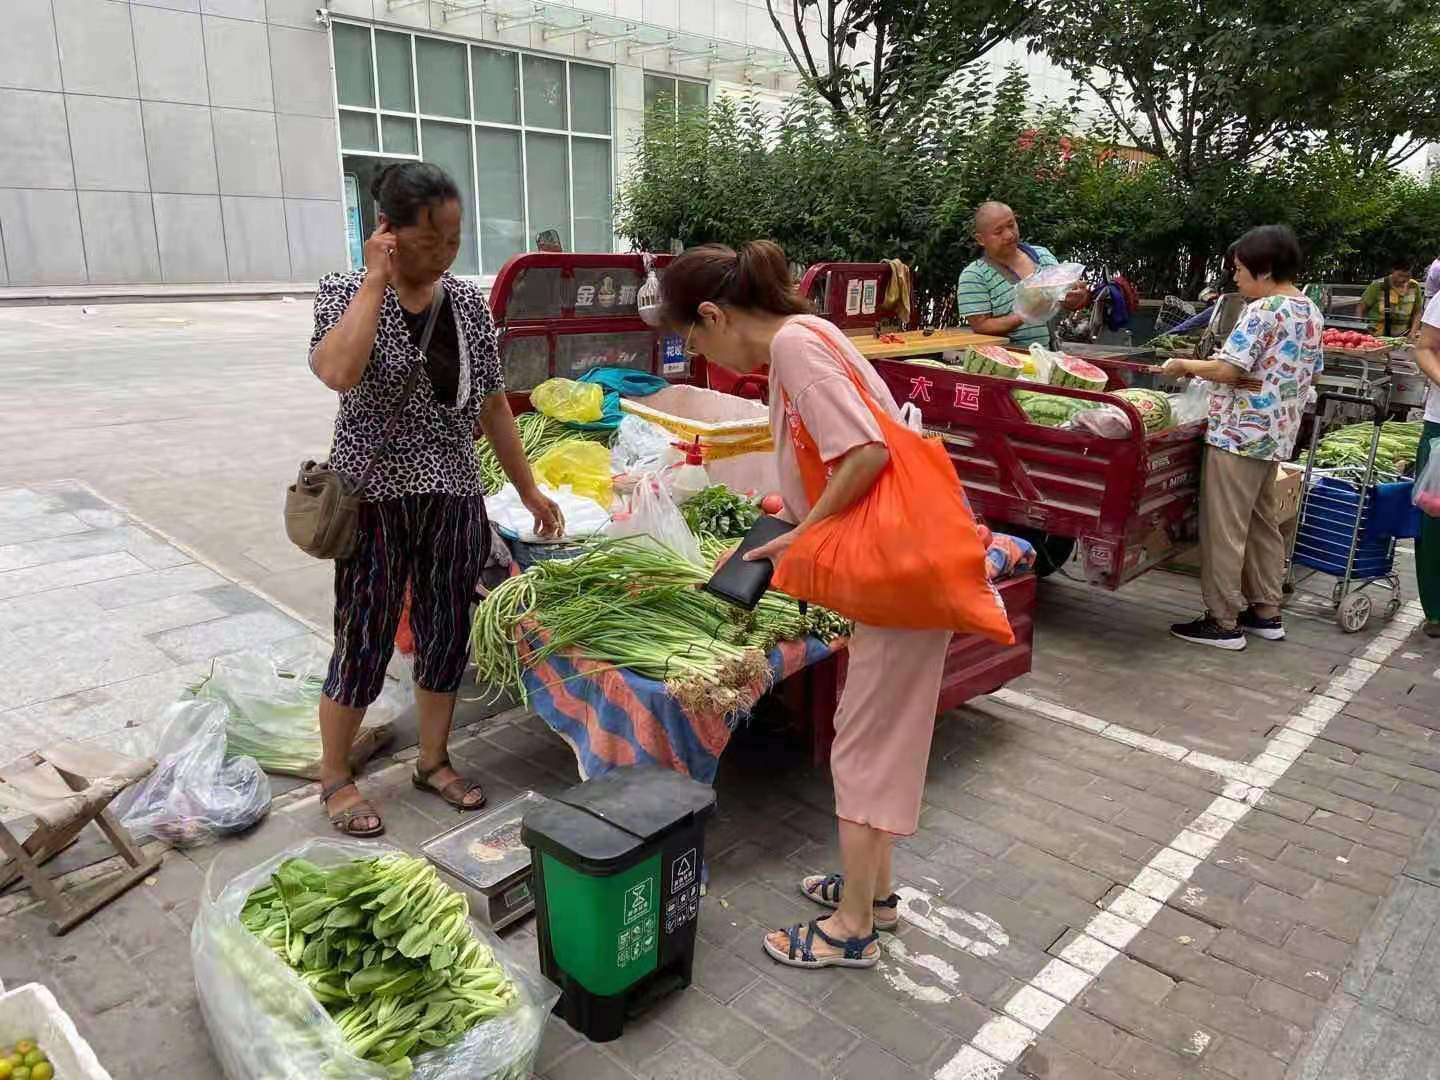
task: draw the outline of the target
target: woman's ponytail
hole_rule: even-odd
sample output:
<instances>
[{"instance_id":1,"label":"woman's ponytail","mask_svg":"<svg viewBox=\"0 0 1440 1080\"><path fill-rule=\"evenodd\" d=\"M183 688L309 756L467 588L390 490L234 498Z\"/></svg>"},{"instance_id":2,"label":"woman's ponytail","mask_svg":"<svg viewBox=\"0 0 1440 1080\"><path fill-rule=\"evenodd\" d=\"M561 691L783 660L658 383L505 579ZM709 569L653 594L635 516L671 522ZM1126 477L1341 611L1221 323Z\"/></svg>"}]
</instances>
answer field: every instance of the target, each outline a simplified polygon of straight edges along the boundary
<instances>
[{"instance_id":1,"label":"woman's ponytail","mask_svg":"<svg viewBox=\"0 0 1440 1080\"><path fill-rule=\"evenodd\" d=\"M738 253L726 245L708 244L688 249L666 268L662 273L663 319L672 325L686 325L695 321L700 304L708 301L747 310L779 315L809 314L813 308L798 294L784 250L773 241L759 240L746 243Z\"/></svg>"}]
</instances>

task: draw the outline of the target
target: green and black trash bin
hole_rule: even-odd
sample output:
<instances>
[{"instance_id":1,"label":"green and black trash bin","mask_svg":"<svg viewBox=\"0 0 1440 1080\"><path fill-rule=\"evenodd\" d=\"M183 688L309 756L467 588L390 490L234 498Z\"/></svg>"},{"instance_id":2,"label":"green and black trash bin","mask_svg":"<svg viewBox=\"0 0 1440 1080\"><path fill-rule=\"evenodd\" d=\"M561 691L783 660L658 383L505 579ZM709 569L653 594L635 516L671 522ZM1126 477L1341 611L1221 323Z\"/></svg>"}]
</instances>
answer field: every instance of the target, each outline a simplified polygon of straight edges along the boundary
<instances>
[{"instance_id":1,"label":"green and black trash bin","mask_svg":"<svg viewBox=\"0 0 1440 1080\"><path fill-rule=\"evenodd\" d=\"M563 989L556 1011L578 1032L599 1043L620 1037L627 1012L667 992L690 984L701 889L704 823L715 807L714 789L660 766L620 768L577 786L525 814L521 838L532 851L540 955L543 973Z\"/></svg>"}]
</instances>

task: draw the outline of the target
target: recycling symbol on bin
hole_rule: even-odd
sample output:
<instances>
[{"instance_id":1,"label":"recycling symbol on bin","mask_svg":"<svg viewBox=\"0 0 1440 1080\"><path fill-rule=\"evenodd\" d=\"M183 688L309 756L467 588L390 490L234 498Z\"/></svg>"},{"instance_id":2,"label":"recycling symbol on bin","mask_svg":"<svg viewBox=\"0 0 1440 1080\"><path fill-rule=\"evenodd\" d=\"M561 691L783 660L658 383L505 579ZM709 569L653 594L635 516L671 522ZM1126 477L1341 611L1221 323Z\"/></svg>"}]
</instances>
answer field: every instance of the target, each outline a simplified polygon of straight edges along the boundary
<instances>
[{"instance_id":1,"label":"recycling symbol on bin","mask_svg":"<svg viewBox=\"0 0 1440 1080\"><path fill-rule=\"evenodd\" d=\"M625 895L625 921L627 925L647 915L650 910L650 901L652 881L646 878L627 889Z\"/></svg>"}]
</instances>

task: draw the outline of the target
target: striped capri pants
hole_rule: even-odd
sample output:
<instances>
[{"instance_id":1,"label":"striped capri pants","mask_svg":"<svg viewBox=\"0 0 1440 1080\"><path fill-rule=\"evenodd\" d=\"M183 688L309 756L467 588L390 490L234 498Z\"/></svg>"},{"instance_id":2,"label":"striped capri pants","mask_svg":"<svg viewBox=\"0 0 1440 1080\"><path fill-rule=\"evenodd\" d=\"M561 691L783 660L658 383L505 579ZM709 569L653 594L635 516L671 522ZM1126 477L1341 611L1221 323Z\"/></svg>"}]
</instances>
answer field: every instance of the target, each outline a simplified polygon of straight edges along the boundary
<instances>
[{"instance_id":1,"label":"striped capri pants","mask_svg":"<svg viewBox=\"0 0 1440 1080\"><path fill-rule=\"evenodd\" d=\"M349 558L335 561L334 647L323 692L341 706L366 707L379 696L393 651L408 580L412 584L411 623L416 645L413 675L419 689L450 694L459 689L468 659L469 611L485 561L490 533L480 497L430 493L364 503L359 514L357 551Z\"/></svg>"}]
</instances>

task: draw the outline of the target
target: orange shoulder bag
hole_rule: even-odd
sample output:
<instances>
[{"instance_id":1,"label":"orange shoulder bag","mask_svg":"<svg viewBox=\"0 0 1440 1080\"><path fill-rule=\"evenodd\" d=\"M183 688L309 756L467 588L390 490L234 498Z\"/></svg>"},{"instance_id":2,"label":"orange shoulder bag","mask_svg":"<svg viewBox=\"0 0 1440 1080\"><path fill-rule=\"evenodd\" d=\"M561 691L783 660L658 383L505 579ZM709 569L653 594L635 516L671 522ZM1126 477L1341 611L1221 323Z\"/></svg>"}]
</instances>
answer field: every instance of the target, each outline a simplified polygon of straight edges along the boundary
<instances>
[{"instance_id":1,"label":"orange shoulder bag","mask_svg":"<svg viewBox=\"0 0 1440 1080\"><path fill-rule=\"evenodd\" d=\"M816 332L852 382L880 426L890 460L869 491L845 510L804 529L781 557L773 579L774 587L793 597L820 604L858 622L880 628L943 629L978 634L1009 645L1014 638L1002 600L985 575L985 547L948 455L938 439L922 437L894 419L879 405L844 353L822 333ZM823 493L829 472L809 431L786 395L783 411L808 497L813 505Z\"/></svg>"}]
</instances>

